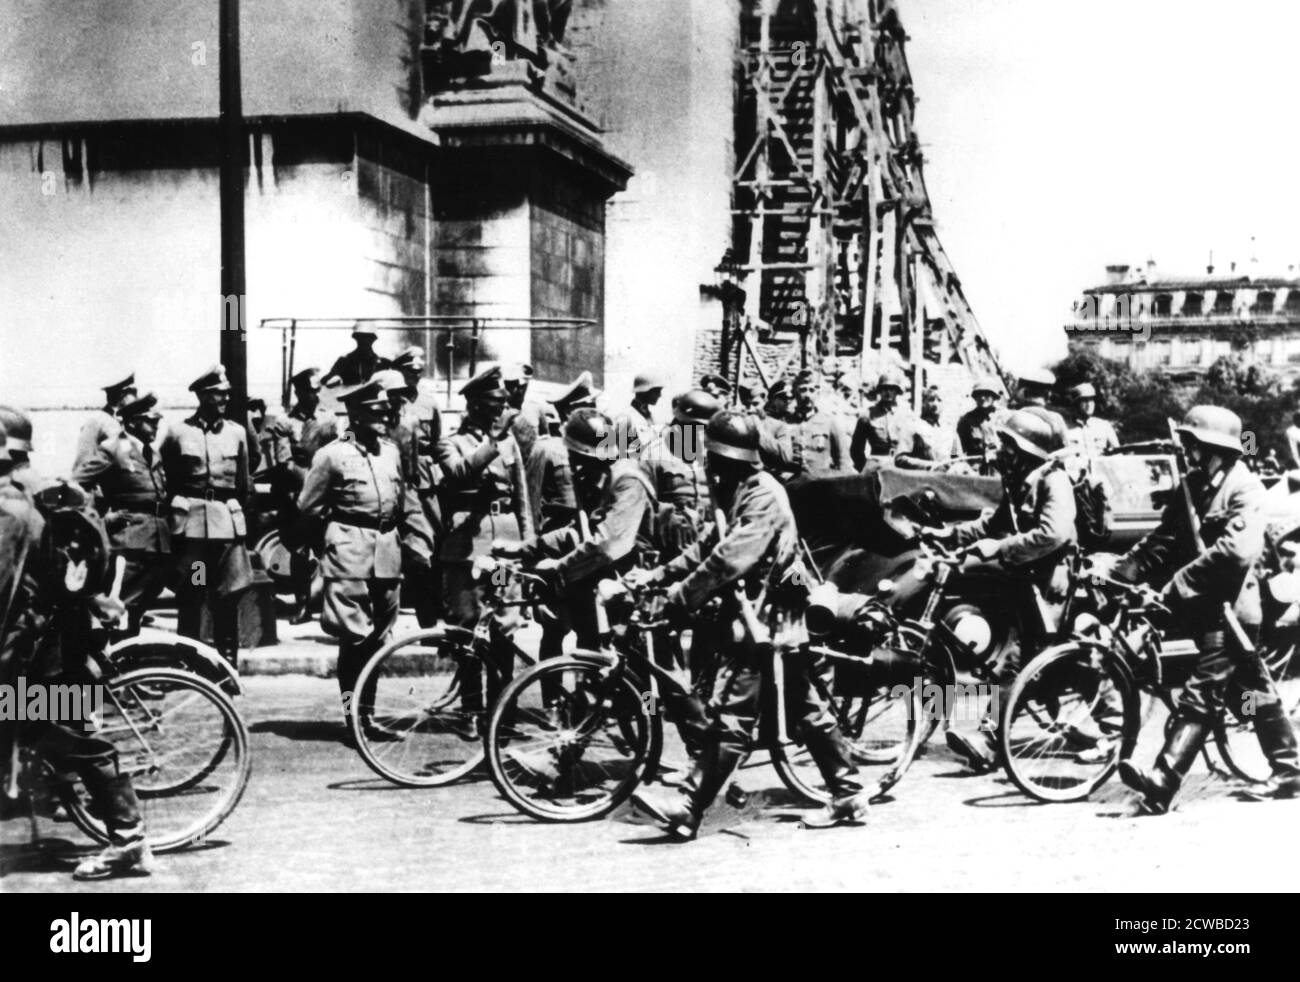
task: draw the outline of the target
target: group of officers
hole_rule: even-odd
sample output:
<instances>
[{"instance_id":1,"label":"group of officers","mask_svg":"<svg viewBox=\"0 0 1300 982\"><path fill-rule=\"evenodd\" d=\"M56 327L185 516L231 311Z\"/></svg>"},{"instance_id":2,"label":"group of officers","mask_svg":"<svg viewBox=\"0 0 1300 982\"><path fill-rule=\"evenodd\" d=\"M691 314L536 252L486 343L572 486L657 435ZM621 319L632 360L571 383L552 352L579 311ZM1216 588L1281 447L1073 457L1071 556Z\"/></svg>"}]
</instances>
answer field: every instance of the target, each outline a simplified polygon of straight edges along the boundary
<instances>
[{"instance_id":1,"label":"group of officers","mask_svg":"<svg viewBox=\"0 0 1300 982\"><path fill-rule=\"evenodd\" d=\"M96 499L123 570L120 595L134 626L163 585L173 584L181 607L208 604L219 649L233 660L238 648L237 598L250 581L246 514L255 469L270 479L282 535L305 574L317 563L324 580L322 627L339 641L338 680L350 728L357 675L394 629L404 580L422 625L478 621L482 587L472 568L486 556L524 561L545 581L558 616L542 640L542 657L559 652L569 631L584 645L594 644L596 583L614 574L664 589L663 619L692 633L726 680L707 715L701 706L682 709L694 769L683 788L641 788L633 801L676 837L693 838L705 812L747 752L758 718L760 677L755 628L773 645L798 645L807 582L794 517L783 483L800 474L833 472L883 457L900 465L936 463L934 432L899 406L904 380L889 372L879 379L846 447L832 413L818 406L811 376L772 386L762 407L715 376L673 399L665 426L653 421L666 386L651 374L636 377L632 403L611 414L597 408L599 393L587 372L549 401L529 398L531 371L523 366L492 366L463 384L464 413L453 432L443 433L441 413L418 393L425 366L421 349L409 348L390 362L373 355L373 334L359 330L356 349L323 374L311 368L293 375L294 405L256 428L226 419L231 387L220 365L192 382L198 410L158 438L157 399L129 378L106 387L106 404L82 429L71 479ZM1121 559L1116 576L1163 586L1162 602L1195 631L1201 654L1153 769L1125 760L1120 773L1149 811L1166 811L1231 688L1253 693L1255 728L1275 773L1266 795L1300 795L1300 755L1276 688L1256 654L1235 648L1218 611L1236 600L1250 571L1261 562L1292 569L1300 528L1270 529L1267 549L1259 481L1242 461L1241 420L1224 408L1196 407L1178 430L1188 462L1186 509L1172 504L1157 530ZM998 510L976 521L926 534L966 548L976 560L1032 577L1047 577L1077 543L1075 496L1062 460L1071 445L1097 454L1118 443L1113 427L1094 416L1096 392L1076 386L1069 419L1046 404L1056 380L1038 374L1023 379L1013 409L998 409L1001 387L981 380L958 427L959 456L978 458L1003 479L1004 499ZM799 709L799 732L832 792L832 803L804 821L809 828L860 822L878 788L863 788L837 724L809 681L810 666L800 658L788 688ZM987 735L949 732L951 746L975 769L993 766L995 751ZM321 407L322 383L330 382L347 421ZM1 416L13 448L25 422ZM485 708L470 685L463 706L471 715ZM22 483L7 463L0 484Z\"/></svg>"}]
</instances>

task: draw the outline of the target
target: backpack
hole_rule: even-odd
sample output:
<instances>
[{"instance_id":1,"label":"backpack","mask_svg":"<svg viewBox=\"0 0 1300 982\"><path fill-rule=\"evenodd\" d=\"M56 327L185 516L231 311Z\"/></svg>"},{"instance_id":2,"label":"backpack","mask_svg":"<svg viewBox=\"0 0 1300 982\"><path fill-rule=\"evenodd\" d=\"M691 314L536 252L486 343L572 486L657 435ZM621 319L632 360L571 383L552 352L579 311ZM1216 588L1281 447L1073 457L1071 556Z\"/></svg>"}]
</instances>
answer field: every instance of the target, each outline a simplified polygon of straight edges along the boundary
<instances>
[{"instance_id":1,"label":"backpack","mask_svg":"<svg viewBox=\"0 0 1300 982\"><path fill-rule=\"evenodd\" d=\"M87 569L85 584L78 592L86 597L110 590L112 583L112 554L104 521L94 507L93 499L77 486L64 482L57 482L36 493L33 498L37 508L47 521L42 546L54 574L62 579L70 562L85 562Z\"/></svg>"}]
</instances>

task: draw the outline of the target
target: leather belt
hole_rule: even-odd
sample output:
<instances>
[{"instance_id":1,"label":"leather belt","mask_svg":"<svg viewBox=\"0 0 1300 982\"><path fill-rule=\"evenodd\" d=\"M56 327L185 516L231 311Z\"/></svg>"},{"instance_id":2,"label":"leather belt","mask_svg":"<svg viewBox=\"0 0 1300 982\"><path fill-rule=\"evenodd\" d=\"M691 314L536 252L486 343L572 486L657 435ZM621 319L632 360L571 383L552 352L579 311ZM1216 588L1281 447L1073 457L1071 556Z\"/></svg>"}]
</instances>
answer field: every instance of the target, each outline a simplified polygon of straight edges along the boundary
<instances>
[{"instance_id":1,"label":"leather belt","mask_svg":"<svg viewBox=\"0 0 1300 982\"><path fill-rule=\"evenodd\" d=\"M397 527L397 523L391 519L382 519L367 515L337 514L331 516L330 520L342 524L364 529L369 529L384 533L392 531Z\"/></svg>"}]
</instances>

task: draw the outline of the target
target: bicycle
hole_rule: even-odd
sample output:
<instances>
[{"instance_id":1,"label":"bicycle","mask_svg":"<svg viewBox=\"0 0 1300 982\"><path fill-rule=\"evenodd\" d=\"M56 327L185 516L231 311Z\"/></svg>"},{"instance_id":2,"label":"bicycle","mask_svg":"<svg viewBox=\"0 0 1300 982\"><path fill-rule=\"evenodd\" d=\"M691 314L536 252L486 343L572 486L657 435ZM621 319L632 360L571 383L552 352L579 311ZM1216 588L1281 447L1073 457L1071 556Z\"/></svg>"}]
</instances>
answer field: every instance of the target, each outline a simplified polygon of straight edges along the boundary
<instances>
[{"instance_id":1,"label":"bicycle","mask_svg":"<svg viewBox=\"0 0 1300 982\"><path fill-rule=\"evenodd\" d=\"M189 671L165 667L145 667L120 671L104 655L94 655L102 671L103 710L85 720L96 736L115 745L120 773L130 776L141 805L147 840L155 853L172 852L203 841L230 816L243 796L251 771L248 730L232 700L219 686ZM103 820L93 812L88 796L76 775L56 773L53 765L22 745L20 729L5 790L12 799L26 793L35 833L38 800L47 789L63 806L74 825L99 844L111 840Z\"/></svg>"},{"instance_id":2,"label":"bicycle","mask_svg":"<svg viewBox=\"0 0 1300 982\"><path fill-rule=\"evenodd\" d=\"M405 787L437 787L460 780L478 768L484 758L481 721L518 665L531 666L536 659L513 642L512 611L526 621L537 616L542 579L509 562L480 560L474 564L475 576L486 592L475 628L446 625L425 629L387 644L369 659L359 674L355 692L362 694L352 715L354 740L361 757L373 771L390 782ZM466 695L476 687L479 698L466 704Z\"/></svg>"},{"instance_id":3,"label":"bicycle","mask_svg":"<svg viewBox=\"0 0 1300 982\"><path fill-rule=\"evenodd\" d=\"M921 662L925 678L938 686L922 703L920 716L925 722L916 735L915 753L926 744L941 725L948 727L961 688L956 681L959 670L978 678L998 680L1001 660L1011 645L1041 647L1060 639L1068 631L1078 612L1079 604L1074 585L1079 575L1081 560L1076 552L1068 557L1066 599L1058 612L1051 611L1038 588L1030 583L1020 595L1033 600L1033 616L1020 619L1017 634L999 650L981 655L976 646L960 638L961 618L952 618L952 610L941 614L950 598L950 581L969 559L979 555L970 549L949 549L936 542L922 542L919 569L913 574L928 584L923 607L918 616L898 622L898 635ZM970 615L982 619L982 611ZM1000 728L1003 721L994 713Z\"/></svg>"},{"instance_id":4,"label":"bicycle","mask_svg":"<svg viewBox=\"0 0 1300 982\"><path fill-rule=\"evenodd\" d=\"M497 789L520 812L547 822L574 822L602 818L628 799L637 786L656 777L664 745L664 711L682 708L701 696L656 662L653 635L668 626L646 612L658 594L612 581L599 597L604 647L541 661L514 679L503 691L491 715L486 736L489 769ZM809 805L825 804L831 797L810 758L790 737L786 706L786 658L816 658L821 653L809 647L791 652L767 645L762 667L763 699L758 740L786 787ZM836 698L822 674L810 673L812 684L828 702L837 719L849 717L842 700ZM832 651L833 657L869 670L870 657ZM894 783L888 774L881 782L882 791Z\"/></svg>"},{"instance_id":5,"label":"bicycle","mask_svg":"<svg viewBox=\"0 0 1300 982\"><path fill-rule=\"evenodd\" d=\"M1009 776L1025 794L1045 802L1070 802L1087 798L1114 774L1120 761L1132 755L1143 719L1141 695L1145 693L1173 712L1173 694L1194 659L1196 648L1190 641L1165 642L1152 619L1168 613L1152 590L1123 583L1096 572L1081 577L1081 586L1099 596L1098 611L1114 610L1108 621L1096 616L1091 624L1082 621L1078 636L1041 652L1021 670L1011 688L1001 735L1002 753ZM1213 724L1213 745L1231 774L1251 782L1266 780L1268 775L1253 773L1234 746L1236 726L1221 713Z\"/></svg>"}]
</instances>

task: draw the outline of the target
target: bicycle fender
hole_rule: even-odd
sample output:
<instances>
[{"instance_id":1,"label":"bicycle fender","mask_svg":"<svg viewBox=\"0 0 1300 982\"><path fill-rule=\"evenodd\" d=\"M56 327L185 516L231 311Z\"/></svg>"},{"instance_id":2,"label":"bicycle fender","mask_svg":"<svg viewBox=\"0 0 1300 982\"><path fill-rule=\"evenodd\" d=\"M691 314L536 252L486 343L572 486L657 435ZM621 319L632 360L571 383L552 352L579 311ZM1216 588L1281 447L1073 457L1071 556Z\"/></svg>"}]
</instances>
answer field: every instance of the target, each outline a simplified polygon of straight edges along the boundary
<instances>
[{"instance_id":1,"label":"bicycle fender","mask_svg":"<svg viewBox=\"0 0 1300 982\"><path fill-rule=\"evenodd\" d=\"M242 695L243 691L240 676L236 669L212 647L196 640L153 629L145 628L137 636L120 641L110 646L107 651L108 658L123 671L144 667L170 666L182 668L210 681L232 696Z\"/></svg>"}]
</instances>

